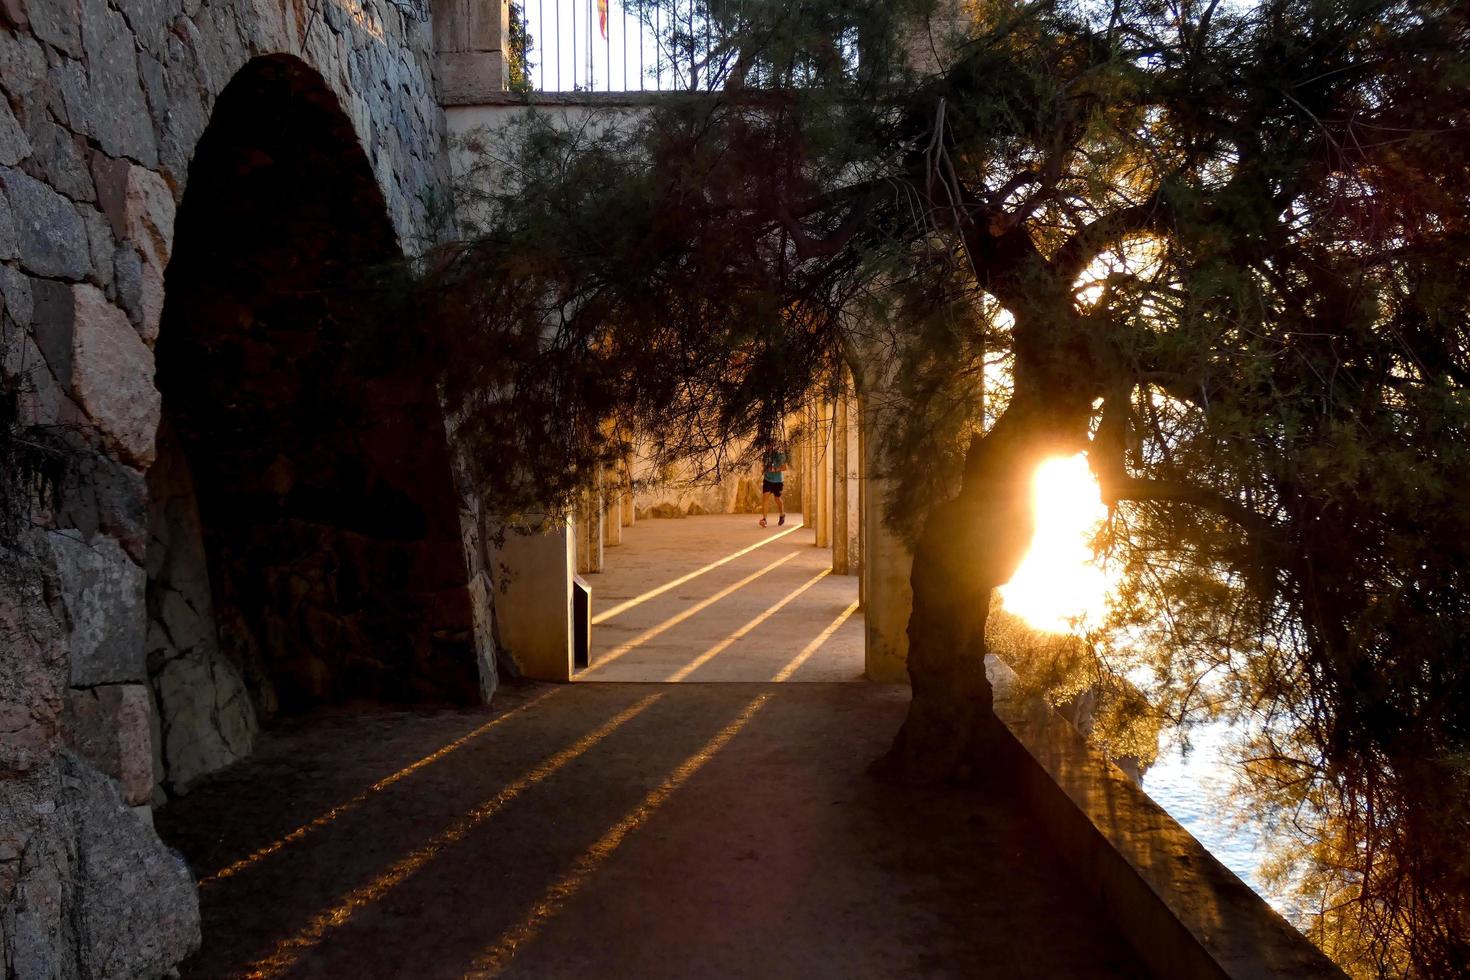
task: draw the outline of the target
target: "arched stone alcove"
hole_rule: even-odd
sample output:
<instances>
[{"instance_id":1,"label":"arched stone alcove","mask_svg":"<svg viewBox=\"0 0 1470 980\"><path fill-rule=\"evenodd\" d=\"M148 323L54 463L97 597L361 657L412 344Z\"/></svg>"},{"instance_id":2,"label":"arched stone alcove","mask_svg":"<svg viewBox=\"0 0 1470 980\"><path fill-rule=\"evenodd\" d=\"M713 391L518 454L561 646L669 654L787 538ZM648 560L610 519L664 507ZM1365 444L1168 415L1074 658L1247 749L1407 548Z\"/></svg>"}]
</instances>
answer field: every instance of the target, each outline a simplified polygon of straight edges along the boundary
<instances>
[{"instance_id":1,"label":"arched stone alcove","mask_svg":"<svg viewBox=\"0 0 1470 980\"><path fill-rule=\"evenodd\" d=\"M442 417L431 378L413 366L413 329L385 322L380 279L401 253L371 168L334 96L314 71L292 57L272 56L249 62L222 92L194 157L176 226L156 353L163 412L156 463L149 472L150 538L148 559L149 673L157 703L157 774L172 791L248 752L259 720L327 702L477 701L479 686L459 517Z\"/></svg>"}]
</instances>

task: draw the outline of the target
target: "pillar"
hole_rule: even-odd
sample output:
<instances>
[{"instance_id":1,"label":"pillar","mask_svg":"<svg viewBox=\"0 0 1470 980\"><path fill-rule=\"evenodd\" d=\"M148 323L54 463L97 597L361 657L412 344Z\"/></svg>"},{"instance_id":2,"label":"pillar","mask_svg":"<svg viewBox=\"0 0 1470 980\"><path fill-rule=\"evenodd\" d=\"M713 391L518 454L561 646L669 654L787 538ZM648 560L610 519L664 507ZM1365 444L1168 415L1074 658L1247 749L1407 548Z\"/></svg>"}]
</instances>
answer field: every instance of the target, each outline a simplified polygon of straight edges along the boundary
<instances>
[{"instance_id":1,"label":"pillar","mask_svg":"<svg viewBox=\"0 0 1470 980\"><path fill-rule=\"evenodd\" d=\"M861 538L862 516L859 509L860 493L860 472L857 405L855 396L849 388L841 393L835 403L835 421L832 427L833 512L832 519L833 570L835 574L858 575L861 567Z\"/></svg>"},{"instance_id":2,"label":"pillar","mask_svg":"<svg viewBox=\"0 0 1470 980\"><path fill-rule=\"evenodd\" d=\"M864 611L865 635L865 674L870 681L898 683L907 681L908 623L912 608L911 572L913 558L904 542L885 525L884 514L887 486L877 455L883 416L869 400L860 416L863 477L861 508L862 541L861 595Z\"/></svg>"},{"instance_id":3,"label":"pillar","mask_svg":"<svg viewBox=\"0 0 1470 980\"><path fill-rule=\"evenodd\" d=\"M433 30L438 68L440 102L445 106L481 104L509 89L510 3L506 0L434 0L432 7Z\"/></svg>"},{"instance_id":4,"label":"pillar","mask_svg":"<svg viewBox=\"0 0 1470 980\"><path fill-rule=\"evenodd\" d=\"M570 681L573 669L571 580L576 552L573 525L564 518L543 532L526 534L507 531L504 543L494 550L494 576L500 591L495 603L501 655L509 655L528 678L550 681Z\"/></svg>"}]
</instances>

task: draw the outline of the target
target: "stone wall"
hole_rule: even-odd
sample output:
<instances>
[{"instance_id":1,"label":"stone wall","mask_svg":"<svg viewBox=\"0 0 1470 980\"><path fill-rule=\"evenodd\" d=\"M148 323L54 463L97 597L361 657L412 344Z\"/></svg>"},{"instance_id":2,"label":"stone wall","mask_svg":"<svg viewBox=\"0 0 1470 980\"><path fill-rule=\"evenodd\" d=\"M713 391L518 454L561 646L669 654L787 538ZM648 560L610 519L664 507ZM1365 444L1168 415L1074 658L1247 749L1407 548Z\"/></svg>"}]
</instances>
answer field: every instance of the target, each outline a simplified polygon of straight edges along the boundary
<instances>
[{"instance_id":1,"label":"stone wall","mask_svg":"<svg viewBox=\"0 0 1470 980\"><path fill-rule=\"evenodd\" d=\"M167 458L149 485L162 409L154 362L179 204L187 188L189 167L221 93L246 64L267 56L290 58L314 72L349 121L400 247L413 252L432 234L429 207L444 175L444 121L434 93L434 48L426 0L0 0L0 360L5 390L19 392L20 425L41 427L68 445L67 477L55 504L32 513L33 528L5 546L0 565L10 573L0 587L0 697L0 957L6 977L156 976L166 973L198 940L197 904L188 871L152 834L146 805L154 788L154 753L183 776L204 771L247 751L255 726L246 670L218 652L207 568L193 540L150 541L150 519L188 537L198 525L185 475ZM167 704L191 738L158 723L150 688ZM489 622L489 590L479 589L479 604L455 618ZM209 723L183 724L188 711L207 711ZM471 500L465 542L477 549ZM493 647L477 636L481 661L493 660ZM160 587L146 595L150 571ZM195 632L178 631L192 616Z\"/></svg>"}]
</instances>

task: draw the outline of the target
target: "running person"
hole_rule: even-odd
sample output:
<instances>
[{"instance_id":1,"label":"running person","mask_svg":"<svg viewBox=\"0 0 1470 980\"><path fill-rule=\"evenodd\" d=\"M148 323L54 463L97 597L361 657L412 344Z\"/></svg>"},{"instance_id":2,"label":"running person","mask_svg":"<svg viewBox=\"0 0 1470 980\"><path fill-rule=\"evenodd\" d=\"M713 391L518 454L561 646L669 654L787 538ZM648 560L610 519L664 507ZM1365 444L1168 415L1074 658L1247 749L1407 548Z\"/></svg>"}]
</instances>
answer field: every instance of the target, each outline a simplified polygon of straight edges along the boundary
<instances>
[{"instance_id":1,"label":"running person","mask_svg":"<svg viewBox=\"0 0 1470 980\"><path fill-rule=\"evenodd\" d=\"M785 519L784 505L782 501L782 495L784 487L784 471L787 459L786 455L774 446L765 453L762 492L762 516L758 526L767 527L767 515L770 497L774 497L779 513L778 525L784 525Z\"/></svg>"}]
</instances>

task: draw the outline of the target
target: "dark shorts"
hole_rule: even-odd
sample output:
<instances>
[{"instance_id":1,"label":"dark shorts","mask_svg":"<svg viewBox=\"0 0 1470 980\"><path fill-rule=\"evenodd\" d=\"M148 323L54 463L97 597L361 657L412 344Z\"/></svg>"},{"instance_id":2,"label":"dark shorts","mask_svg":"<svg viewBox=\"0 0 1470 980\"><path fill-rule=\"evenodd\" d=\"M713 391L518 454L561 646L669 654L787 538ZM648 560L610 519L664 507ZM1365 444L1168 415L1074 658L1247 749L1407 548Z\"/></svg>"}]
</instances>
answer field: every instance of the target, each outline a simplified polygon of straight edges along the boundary
<instances>
[{"instance_id":1,"label":"dark shorts","mask_svg":"<svg viewBox=\"0 0 1470 980\"><path fill-rule=\"evenodd\" d=\"M768 480L763 480L762 493L769 493L779 498L782 494L783 490L783 482L779 482Z\"/></svg>"}]
</instances>

